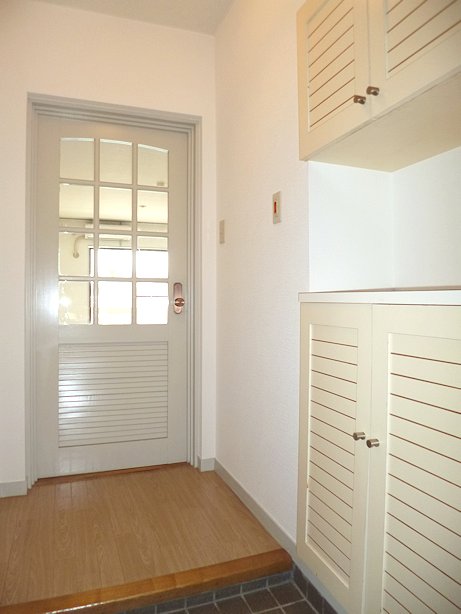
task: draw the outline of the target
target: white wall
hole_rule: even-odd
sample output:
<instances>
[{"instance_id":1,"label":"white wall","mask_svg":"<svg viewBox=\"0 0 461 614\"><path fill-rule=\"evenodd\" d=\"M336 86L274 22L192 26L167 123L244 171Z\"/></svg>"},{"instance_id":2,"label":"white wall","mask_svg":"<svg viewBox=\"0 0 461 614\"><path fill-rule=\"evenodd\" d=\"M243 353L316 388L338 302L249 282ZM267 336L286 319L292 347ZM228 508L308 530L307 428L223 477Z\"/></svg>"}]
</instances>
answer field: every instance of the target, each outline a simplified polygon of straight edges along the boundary
<instances>
[{"instance_id":1,"label":"white wall","mask_svg":"<svg viewBox=\"0 0 461 614\"><path fill-rule=\"evenodd\" d=\"M392 193L389 173L316 162L309 162L309 291L318 291L393 287L392 245Z\"/></svg>"},{"instance_id":2,"label":"white wall","mask_svg":"<svg viewBox=\"0 0 461 614\"><path fill-rule=\"evenodd\" d=\"M393 173L394 245L395 285L400 287L415 286L461 286L461 147Z\"/></svg>"},{"instance_id":3,"label":"white wall","mask_svg":"<svg viewBox=\"0 0 461 614\"><path fill-rule=\"evenodd\" d=\"M460 153L451 152L395 173L390 173L319 163L298 162L295 12L303 0L236 0L216 36L218 148L218 218L225 221L226 241L218 247L218 323L217 460L293 540L295 536L298 418L298 292L425 285L461 284ZM282 190L282 224L273 226L271 216L271 195Z\"/></svg>"},{"instance_id":4,"label":"white wall","mask_svg":"<svg viewBox=\"0 0 461 614\"><path fill-rule=\"evenodd\" d=\"M309 162L309 291L397 287L461 286L461 147L391 173L313 162Z\"/></svg>"},{"instance_id":5,"label":"white wall","mask_svg":"<svg viewBox=\"0 0 461 614\"><path fill-rule=\"evenodd\" d=\"M218 218L226 221L226 243L218 246L218 370L217 459L293 540L295 535L297 477L299 314L297 292L307 289L307 166L298 160L296 58L296 12L303 0L236 0L217 34L218 170ZM282 193L281 224L273 225L271 212L272 194L280 189Z\"/></svg>"},{"instance_id":6,"label":"white wall","mask_svg":"<svg viewBox=\"0 0 461 614\"><path fill-rule=\"evenodd\" d=\"M205 428L202 434L202 457L214 457L215 363L215 189L215 112L214 41L213 37L24 0L1 0L0 5L0 71L1 83L0 110L0 151L1 227L7 229L0 243L1 289L2 300L0 326L1 343L0 370L0 482L19 482L25 479L25 349L24 301L25 297L25 248L26 132L27 96L29 92L195 115L203 117L203 206L203 239L204 325L203 330L204 380L203 403Z\"/></svg>"}]
</instances>

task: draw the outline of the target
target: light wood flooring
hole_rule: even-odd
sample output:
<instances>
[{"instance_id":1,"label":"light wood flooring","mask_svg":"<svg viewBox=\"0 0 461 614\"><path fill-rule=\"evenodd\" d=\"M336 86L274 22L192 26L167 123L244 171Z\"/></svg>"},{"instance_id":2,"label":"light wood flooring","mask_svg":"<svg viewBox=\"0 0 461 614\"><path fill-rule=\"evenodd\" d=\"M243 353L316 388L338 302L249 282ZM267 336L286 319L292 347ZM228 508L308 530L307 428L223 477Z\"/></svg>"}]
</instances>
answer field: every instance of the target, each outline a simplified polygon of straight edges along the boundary
<instances>
[{"instance_id":1,"label":"light wood flooring","mask_svg":"<svg viewBox=\"0 0 461 614\"><path fill-rule=\"evenodd\" d=\"M34 612L57 611L93 604L92 611L113 612L167 599L286 570L291 564L289 557L255 519L215 472L202 473L184 464L138 471L40 480L26 496L0 499L0 612Z\"/></svg>"}]
</instances>

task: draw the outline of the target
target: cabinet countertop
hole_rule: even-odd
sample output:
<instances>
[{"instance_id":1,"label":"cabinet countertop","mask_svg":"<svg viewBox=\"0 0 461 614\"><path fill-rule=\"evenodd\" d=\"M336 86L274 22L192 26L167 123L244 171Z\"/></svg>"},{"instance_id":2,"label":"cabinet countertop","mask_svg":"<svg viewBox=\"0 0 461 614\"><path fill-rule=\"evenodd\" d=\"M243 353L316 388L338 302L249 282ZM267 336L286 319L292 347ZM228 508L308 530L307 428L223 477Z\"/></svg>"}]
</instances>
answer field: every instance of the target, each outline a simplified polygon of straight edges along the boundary
<instances>
[{"instance_id":1,"label":"cabinet countertop","mask_svg":"<svg viewBox=\"0 0 461 614\"><path fill-rule=\"evenodd\" d=\"M461 287L453 288L396 288L335 291L305 292L299 293L299 303L353 303L419 305L456 305L461 306Z\"/></svg>"}]
</instances>

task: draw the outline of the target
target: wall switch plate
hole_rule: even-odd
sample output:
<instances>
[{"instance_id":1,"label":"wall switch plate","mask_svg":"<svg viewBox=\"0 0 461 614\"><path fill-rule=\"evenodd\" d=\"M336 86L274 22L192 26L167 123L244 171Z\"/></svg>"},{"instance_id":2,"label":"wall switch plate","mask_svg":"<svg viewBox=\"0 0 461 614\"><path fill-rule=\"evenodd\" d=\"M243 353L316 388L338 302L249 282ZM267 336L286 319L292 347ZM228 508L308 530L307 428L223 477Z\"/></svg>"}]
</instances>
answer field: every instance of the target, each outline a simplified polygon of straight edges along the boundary
<instances>
[{"instance_id":1,"label":"wall switch plate","mask_svg":"<svg viewBox=\"0 0 461 614\"><path fill-rule=\"evenodd\" d=\"M225 220L220 220L219 223L219 242L220 244L224 244L225 242Z\"/></svg>"},{"instance_id":2,"label":"wall switch plate","mask_svg":"<svg viewBox=\"0 0 461 614\"><path fill-rule=\"evenodd\" d=\"M272 205L273 223L276 224L281 222L281 191L274 193L272 199Z\"/></svg>"}]
</instances>

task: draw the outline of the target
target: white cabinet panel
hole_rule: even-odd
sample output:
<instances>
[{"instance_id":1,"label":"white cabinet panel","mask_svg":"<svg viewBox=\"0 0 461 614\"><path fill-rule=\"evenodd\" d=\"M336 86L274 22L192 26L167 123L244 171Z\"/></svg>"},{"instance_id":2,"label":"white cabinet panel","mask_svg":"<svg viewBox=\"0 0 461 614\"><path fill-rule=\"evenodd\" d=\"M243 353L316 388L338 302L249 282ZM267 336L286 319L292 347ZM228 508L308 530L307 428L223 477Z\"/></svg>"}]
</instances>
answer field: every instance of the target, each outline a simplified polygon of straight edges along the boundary
<instances>
[{"instance_id":1,"label":"white cabinet panel","mask_svg":"<svg viewBox=\"0 0 461 614\"><path fill-rule=\"evenodd\" d=\"M461 0L433 0L429 1L399 0L307 0L298 13L298 67L300 158L386 170L393 170L453 148L461 141L460 131L446 130L446 125L458 126L461 118L457 101L461 93L461 79L451 79L461 72ZM362 137L356 129L366 127ZM403 104L400 112L391 114ZM443 82L443 87L433 89ZM370 120L384 119L377 123Z\"/></svg>"},{"instance_id":2,"label":"white cabinet panel","mask_svg":"<svg viewBox=\"0 0 461 614\"><path fill-rule=\"evenodd\" d=\"M298 514L298 554L334 597L351 613L459 612L461 608L461 348L461 306L310 304L302 304L299 509ZM373 439L378 440L378 447L366 445Z\"/></svg>"},{"instance_id":3,"label":"white cabinet panel","mask_svg":"<svg viewBox=\"0 0 461 614\"><path fill-rule=\"evenodd\" d=\"M374 593L368 589L366 607L373 612L385 607L390 612L397 611L395 603L411 612L459 612L461 602L461 460L461 307L405 306L373 306L373 395L371 432L379 432L386 458L372 457L370 467L369 528L367 547L369 566L383 578L382 588ZM384 438L380 435L385 427L388 431ZM382 548L376 548L377 538Z\"/></svg>"},{"instance_id":4,"label":"white cabinet panel","mask_svg":"<svg viewBox=\"0 0 461 614\"><path fill-rule=\"evenodd\" d=\"M380 87L380 95L374 99L374 114L416 94L442 78L449 76L455 71L459 70L461 45L461 0L440 0L425 2L410 0L403 0L397 4L388 0L369 2L370 34L370 80Z\"/></svg>"},{"instance_id":5,"label":"white cabinet panel","mask_svg":"<svg viewBox=\"0 0 461 614\"><path fill-rule=\"evenodd\" d=\"M348 604L352 611L356 611L360 600L363 569L363 537L366 519L366 476L368 469L364 456L366 449L362 441L354 440L353 433L367 429L365 422L370 399L365 382L370 381L369 372L370 365L369 354L371 345L368 341L371 310L365 305L346 314L346 325L342 325L341 318L335 318L335 306L310 306L308 311L303 309L302 367L300 430L301 434L299 495L298 550L301 557L340 602Z\"/></svg>"},{"instance_id":6,"label":"white cabinet panel","mask_svg":"<svg viewBox=\"0 0 461 614\"><path fill-rule=\"evenodd\" d=\"M362 123L369 117L368 109L353 102L353 96L359 91L365 91L368 79L368 60L362 51L368 47L366 0L328 0L321 2L306 2L298 14L298 74L299 96L300 148L301 157L306 158L310 152L316 151L330 141L341 136Z\"/></svg>"}]
</instances>

